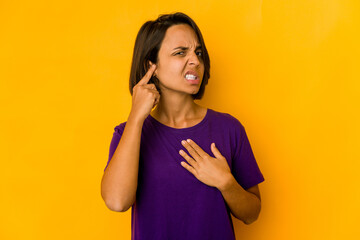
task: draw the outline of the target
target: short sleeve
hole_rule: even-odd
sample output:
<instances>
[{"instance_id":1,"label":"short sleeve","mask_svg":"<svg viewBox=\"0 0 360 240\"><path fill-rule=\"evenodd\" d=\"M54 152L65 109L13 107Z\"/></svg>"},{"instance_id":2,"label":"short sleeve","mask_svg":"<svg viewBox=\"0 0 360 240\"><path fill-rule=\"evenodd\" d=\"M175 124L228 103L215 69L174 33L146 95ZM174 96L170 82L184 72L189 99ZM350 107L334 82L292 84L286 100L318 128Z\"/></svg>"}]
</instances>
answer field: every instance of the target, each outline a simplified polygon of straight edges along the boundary
<instances>
[{"instance_id":1,"label":"short sleeve","mask_svg":"<svg viewBox=\"0 0 360 240\"><path fill-rule=\"evenodd\" d=\"M127 122L124 122L114 128L114 131L112 139L110 145L108 160L106 166L104 170L105 171L110 162L111 159L119 143L125 127L126 123Z\"/></svg>"},{"instance_id":2,"label":"short sleeve","mask_svg":"<svg viewBox=\"0 0 360 240\"><path fill-rule=\"evenodd\" d=\"M234 132L236 133L235 140L236 138L236 143L235 152L234 156L232 160L232 171L233 175L240 185L245 189L247 189L260 183L264 181L264 178L260 170L255 158L248 138L245 129L241 123L237 120L236 128Z\"/></svg>"}]
</instances>

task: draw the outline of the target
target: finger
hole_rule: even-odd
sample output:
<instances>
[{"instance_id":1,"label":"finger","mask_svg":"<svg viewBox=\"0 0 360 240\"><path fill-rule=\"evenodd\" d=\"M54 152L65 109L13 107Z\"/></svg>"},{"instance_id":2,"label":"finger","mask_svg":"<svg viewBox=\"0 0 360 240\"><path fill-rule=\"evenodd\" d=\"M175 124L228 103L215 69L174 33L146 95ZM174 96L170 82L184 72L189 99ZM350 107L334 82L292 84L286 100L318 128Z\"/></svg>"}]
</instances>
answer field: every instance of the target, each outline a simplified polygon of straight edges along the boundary
<instances>
[{"instance_id":1,"label":"finger","mask_svg":"<svg viewBox=\"0 0 360 240\"><path fill-rule=\"evenodd\" d=\"M209 156L205 151L192 140L191 139L187 139L187 143L197 152L197 154L203 158L207 156Z\"/></svg>"},{"instance_id":2,"label":"finger","mask_svg":"<svg viewBox=\"0 0 360 240\"><path fill-rule=\"evenodd\" d=\"M182 160L181 165L190 172L191 172L196 178L197 174L194 168L187 164L187 163L183 161Z\"/></svg>"},{"instance_id":3,"label":"finger","mask_svg":"<svg viewBox=\"0 0 360 240\"><path fill-rule=\"evenodd\" d=\"M156 104L159 103L160 99L160 94L156 96Z\"/></svg>"},{"instance_id":4,"label":"finger","mask_svg":"<svg viewBox=\"0 0 360 240\"><path fill-rule=\"evenodd\" d=\"M137 83L140 85L142 85L147 84L154 72L156 68L156 66L157 65L153 64L146 73L144 77Z\"/></svg>"},{"instance_id":5,"label":"finger","mask_svg":"<svg viewBox=\"0 0 360 240\"><path fill-rule=\"evenodd\" d=\"M156 98L155 102L153 106L153 109L159 102L159 98Z\"/></svg>"},{"instance_id":6,"label":"finger","mask_svg":"<svg viewBox=\"0 0 360 240\"><path fill-rule=\"evenodd\" d=\"M160 95L156 90L152 90L152 91L155 95L154 94L155 101L158 101L160 97Z\"/></svg>"},{"instance_id":7,"label":"finger","mask_svg":"<svg viewBox=\"0 0 360 240\"><path fill-rule=\"evenodd\" d=\"M154 104L153 105L153 109L159 102L158 97L157 99L156 97Z\"/></svg>"},{"instance_id":8,"label":"finger","mask_svg":"<svg viewBox=\"0 0 360 240\"><path fill-rule=\"evenodd\" d=\"M141 87L148 89L157 90L157 87L156 89L155 84L145 84L140 86L143 86Z\"/></svg>"},{"instance_id":9,"label":"finger","mask_svg":"<svg viewBox=\"0 0 360 240\"><path fill-rule=\"evenodd\" d=\"M215 158L219 159L222 158L223 158L223 156L215 145L215 143L212 143L211 145L211 149L214 154Z\"/></svg>"},{"instance_id":10,"label":"finger","mask_svg":"<svg viewBox=\"0 0 360 240\"><path fill-rule=\"evenodd\" d=\"M195 150L187 141L183 140L181 142L182 144L187 150L192 157L197 161L201 161L201 157Z\"/></svg>"},{"instance_id":11,"label":"finger","mask_svg":"<svg viewBox=\"0 0 360 240\"><path fill-rule=\"evenodd\" d=\"M155 95L155 100L159 100L160 96L160 95L156 90L152 90L152 91Z\"/></svg>"},{"instance_id":12,"label":"finger","mask_svg":"<svg viewBox=\"0 0 360 240\"><path fill-rule=\"evenodd\" d=\"M179 153L186 161L187 159L187 161L192 167L196 168L197 164L198 163L185 152L186 151L180 150Z\"/></svg>"},{"instance_id":13,"label":"finger","mask_svg":"<svg viewBox=\"0 0 360 240\"><path fill-rule=\"evenodd\" d=\"M155 94L156 97L160 96L159 92L155 89L153 89L149 87L144 87L147 86L145 85L140 86L143 87L146 89L148 90L146 91L148 91Z\"/></svg>"},{"instance_id":14,"label":"finger","mask_svg":"<svg viewBox=\"0 0 360 240\"><path fill-rule=\"evenodd\" d=\"M154 103L152 108L154 108L159 102L160 98L160 95L157 91L155 94L155 98Z\"/></svg>"}]
</instances>

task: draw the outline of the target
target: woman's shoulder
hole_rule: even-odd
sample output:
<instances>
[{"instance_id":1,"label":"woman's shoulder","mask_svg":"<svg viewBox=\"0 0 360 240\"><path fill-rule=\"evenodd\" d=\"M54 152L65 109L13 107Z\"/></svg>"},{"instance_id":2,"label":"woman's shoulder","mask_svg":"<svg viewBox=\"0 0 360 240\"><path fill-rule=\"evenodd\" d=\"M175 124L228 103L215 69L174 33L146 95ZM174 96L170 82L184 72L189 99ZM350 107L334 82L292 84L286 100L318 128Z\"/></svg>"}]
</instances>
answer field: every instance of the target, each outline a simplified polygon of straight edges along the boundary
<instances>
[{"instance_id":1,"label":"woman's shoulder","mask_svg":"<svg viewBox=\"0 0 360 240\"><path fill-rule=\"evenodd\" d=\"M124 130L125 126L127 122L125 121L126 122L121 122L121 123L114 127L114 131L117 133L122 134L122 133Z\"/></svg>"},{"instance_id":2,"label":"woman's shoulder","mask_svg":"<svg viewBox=\"0 0 360 240\"><path fill-rule=\"evenodd\" d=\"M225 126L233 128L244 128L240 120L231 114L227 112L224 112L208 108L211 113L211 116L213 119L217 124L222 124L220 125Z\"/></svg>"}]
</instances>

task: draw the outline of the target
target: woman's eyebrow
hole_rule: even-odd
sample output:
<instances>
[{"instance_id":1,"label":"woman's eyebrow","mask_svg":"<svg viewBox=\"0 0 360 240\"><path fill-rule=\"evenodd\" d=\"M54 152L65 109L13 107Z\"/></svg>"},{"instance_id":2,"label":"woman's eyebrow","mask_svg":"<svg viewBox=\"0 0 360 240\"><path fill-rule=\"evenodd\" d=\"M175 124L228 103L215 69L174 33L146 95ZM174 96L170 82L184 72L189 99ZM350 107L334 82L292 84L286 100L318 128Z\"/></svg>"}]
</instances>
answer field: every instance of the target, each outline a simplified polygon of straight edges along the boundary
<instances>
[{"instance_id":1,"label":"woman's eyebrow","mask_svg":"<svg viewBox=\"0 0 360 240\"><path fill-rule=\"evenodd\" d=\"M174 50L178 49L185 50L190 49L188 47L180 46L173 49ZM196 50L201 48L201 45L198 45L196 48Z\"/></svg>"}]
</instances>

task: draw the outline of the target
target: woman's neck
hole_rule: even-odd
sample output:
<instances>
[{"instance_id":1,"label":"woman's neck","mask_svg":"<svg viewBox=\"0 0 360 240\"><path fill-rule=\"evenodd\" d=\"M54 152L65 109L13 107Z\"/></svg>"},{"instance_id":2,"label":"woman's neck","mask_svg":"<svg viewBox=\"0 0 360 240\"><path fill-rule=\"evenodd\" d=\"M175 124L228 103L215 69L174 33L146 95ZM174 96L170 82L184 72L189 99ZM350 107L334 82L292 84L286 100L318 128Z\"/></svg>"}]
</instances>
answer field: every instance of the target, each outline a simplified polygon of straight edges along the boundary
<instances>
[{"instance_id":1,"label":"woman's neck","mask_svg":"<svg viewBox=\"0 0 360 240\"><path fill-rule=\"evenodd\" d=\"M176 97L173 94L171 98L161 95L160 100L158 104L155 109L151 112L151 116L157 120L167 125L174 126L179 126L186 125L188 121L192 121L193 119L197 119L202 117L204 108L195 103L191 95L185 95Z\"/></svg>"}]
</instances>

